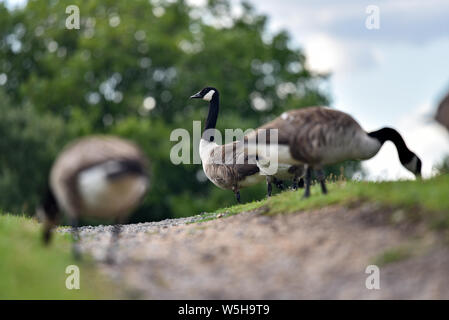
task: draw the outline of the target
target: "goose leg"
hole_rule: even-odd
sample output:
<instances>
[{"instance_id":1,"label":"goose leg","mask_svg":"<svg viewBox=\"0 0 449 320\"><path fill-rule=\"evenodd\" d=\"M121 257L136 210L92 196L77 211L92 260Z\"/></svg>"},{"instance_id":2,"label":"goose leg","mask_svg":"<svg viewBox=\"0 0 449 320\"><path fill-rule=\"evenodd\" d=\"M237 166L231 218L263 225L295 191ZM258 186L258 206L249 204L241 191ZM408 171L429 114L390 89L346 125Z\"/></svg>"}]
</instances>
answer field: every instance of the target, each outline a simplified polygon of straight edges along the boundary
<instances>
[{"instance_id":1,"label":"goose leg","mask_svg":"<svg viewBox=\"0 0 449 320\"><path fill-rule=\"evenodd\" d=\"M115 253L119 237L122 227L120 223L120 221L116 220L114 225L112 227L112 234L110 246L109 246L106 259L106 263L110 264L114 264Z\"/></svg>"},{"instance_id":2,"label":"goose leg","mask_svg":"<svg viewBox=\"0 0 449 320\"><path fill-rule=\"evenodd\" d=\"M270 197L271 197L272 193L272 183L271 178L267 176L266 180L267 182L267 196Z\"/></svg>"},{"instance_id":3,"label":"goose leg","mask_svg":"<svg viewBox=\"0 0 449 320\"><path fill-rule=\"evenodd\" d=\"M304 187L304 179L302 178L298 178L298 176L295 176L293 180L292 188L293 190L297 190L298 188L303 189Z\"/></svg>"},{"instance_id":4,"label":"goose leg","mask_svg":"<svg viewBox=\"0 0 449 320\"><path fill-rule=\"evenodd\" d=\"M52 228L49 226L44 226L43 238L43 242L45 246L49 245L51 241L52 237Z\"/></svg>"},{"instance_id":5,"label":"goose leg","mask_svg":"<svg viewBox=\"0 0 449 320\"><path fill-rule=\"evenodd\" d=\"M276 186L279 190L283 190L285 189L283 183L283 182L284 181L275 179L275 182Z\"/></svg>"},{"instance_id":6,"label":"goose leg","mask_svg":"<svg viewBox=\"0 0 449 320\"><path fill-rule=\"evenodd\" d=\"M327 188L325 182L325 175L323 170L321 169L319 169L315 172L317 172L317 177L320 182L321 188L323 194L327 194Z\"/></svg>"},{"instance_id":7,"label":"goose leg","mask_svg":"<svg viewBox=\"0 0 449 320\"><path fill-rule=\"evenodd\" d=\"M310 190L311 182L312 168L308 166L306 170L305 179L305 191L303 197L304 198L306 198L310 197Z\"/></svg>"},{"instance_id":8,"label":"goose leg","mask_svg":"<svg viewBox=\"0 0 449 320\"><path fill-rule=\"evenodd\" d=\"M79 232L79 222L78 218L72 218L71 221L72 236L73 240L72 249L73 255L76 261L77 260L81 260L81 253L79 245L79 239L80 241Z\"/></svg>"},{"instance_id":9,"label":"goose leg","mask_svg":"<svg viewBox=\"0 0 449 320\"><path fill-rule=\"evenodd\" d=\"M304 179L302 178L300 178L298 183L297 186L299 188L303 189L304 187Z\"/></svg>"},{"instance_id":10,"label":"goose leg","mask_svg":"<svg viewBox=\"0 0 449 320\"><path fill-rule=\"evenodd\" d=\"M296 191L298 188L298 177L296 176L293 178L292 189Z\"/></svg>"},{"instance_id":11,"label":"goose leg","mask_svg":"<svg viewBox=\"0 0 449 320\"><path fill-rule=\"evenodd\" d=\"M236 199L238 203L241 203L240 198L240 194L239 190L237 186L234 186L232 189L235 195Z\"/></svg>"}]
</instances>

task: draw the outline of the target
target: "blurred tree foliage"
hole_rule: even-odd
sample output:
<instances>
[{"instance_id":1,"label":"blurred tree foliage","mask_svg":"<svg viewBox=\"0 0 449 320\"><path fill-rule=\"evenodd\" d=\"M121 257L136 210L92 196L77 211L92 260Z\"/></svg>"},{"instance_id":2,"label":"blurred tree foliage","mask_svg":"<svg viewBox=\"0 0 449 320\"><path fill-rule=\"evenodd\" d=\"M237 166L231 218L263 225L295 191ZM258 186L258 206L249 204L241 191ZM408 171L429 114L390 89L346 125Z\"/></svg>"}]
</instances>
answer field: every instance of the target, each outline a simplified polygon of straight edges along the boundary
<instances>
[{"instance_id":1,"label":"blurred tree foliage","mask_svg":"<svg viewBox=\"0 0 449 320\"><path fill-rule=\"evenodd\" d=\"M48 172L53 160L64 143L67 137L62 119L48 114L38 115L29 104L22 107L15 107L10 104L9 98L0 90L0 173L0 207L16 212L30 212L34 204L38 201L43 188L46 182L44 172Z\"/></svg>"},{"instance_id":2,"label":"blurred tree foliage","mask_svg":"<svg viewBox=\"0 0 449 320\"><path fill-rule=\"evenodd\" d=\"M253 128L289 109L328 103L326 76L313 73L306 66L302 50L291 48L289 36L286 32L271 34L267 31L267 17L256 13L247 2L233 9L227 0L213 0L202 6L189 5L186 1L144 0L123 1L103 0L30 0L25 8L9 11L0 3L0 104L0 173L0 207L5 210L32 213L52 160L63 144L76 137L94 133L114 134L134 140L144 149L152 163L152 188L135 218L141 221L194 214L235 203L232 193L218 189L205 179L200 165L173 165L168 155L174 143L168 139L173 128L184 128L192 133L192 120L204 120L208 105L189 101L188 97L206 85L215 86L220 89L222 100L218 128ZM66 8L69 4L80 7L81 25L79 30L66 29ZM242 197L244 201L259 199L265 195L265 185L243 190Z\"/></svg>"}]
</instances>

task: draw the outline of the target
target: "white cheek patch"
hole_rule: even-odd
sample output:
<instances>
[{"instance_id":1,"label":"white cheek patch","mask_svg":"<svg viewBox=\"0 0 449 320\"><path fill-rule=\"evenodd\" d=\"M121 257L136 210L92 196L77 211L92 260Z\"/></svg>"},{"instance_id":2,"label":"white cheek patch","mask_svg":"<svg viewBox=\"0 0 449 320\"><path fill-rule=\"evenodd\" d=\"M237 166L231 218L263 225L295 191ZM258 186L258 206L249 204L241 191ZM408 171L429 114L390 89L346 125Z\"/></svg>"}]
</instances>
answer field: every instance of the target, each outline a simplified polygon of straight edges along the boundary
<instances>
[{"instance_id":1,"label":"white cheek patch","mask_svg":"<svg viewBox=\"0 0 449 320\"><path fill-rule=\"evenodd\" d=\"M210 90L203 98L203 100L207 101L211 101L214 94L215 94L215 90Z\"/></svg>"}]
</instances>

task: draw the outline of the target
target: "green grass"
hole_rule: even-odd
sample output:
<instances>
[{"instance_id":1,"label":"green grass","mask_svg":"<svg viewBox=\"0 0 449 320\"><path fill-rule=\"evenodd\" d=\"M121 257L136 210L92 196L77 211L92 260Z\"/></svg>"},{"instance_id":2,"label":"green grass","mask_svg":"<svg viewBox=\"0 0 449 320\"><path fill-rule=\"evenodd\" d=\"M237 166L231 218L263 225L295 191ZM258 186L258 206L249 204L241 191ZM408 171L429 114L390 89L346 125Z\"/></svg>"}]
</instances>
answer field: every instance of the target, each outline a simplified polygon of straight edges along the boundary
<instances>
[{"instance_id":1,"label":"green grass","mask_svg":"<svg viewBox=\"0 0 449 320\"><path fill-rule=\"evenodd\" d=\"M264 206L266 200L259 201L255 201L233 206L232 207L222 208L210 213L204 213L200 220L188 223L191 224L213 220L214 220L220 217L225 217L237 214L242 212L251 211L255 210Z\"/></svg>"},{"instance_id":2,"label":"green grass","mask_svg":"<svg viewBox=\"0 0 449 320\"><path fill-rule=\"evenodd\" d=\"M93 268L93 264L88 262L81 263L74 261L71 252L71 240L69 235L54 234L54 241L50 247L44 247L41 242L41 234L40 225L32 219L10 215L0 214L0 299L99 299L116 297L114 289L101 278ZM443 175L427 180L384 182L380 183L366 182L341 181L328 184L330 194L322 195L319 186L313 186L311 198L302 200L303 190L282 192L268 199L243 204L221 209L203 216L202 221L212 220L220 216L224 217L247 211L260 210L269 215L298 212L333 205L351 206L358 203L368 202L395 209L401 209L401 222L405 219L418 219L428 221L431 226L443 229L449 229L449 175ZM81 271L81 290L67 290L65 284L67 275L65 272L67 265L77 264ZM377 257L377 264L387 264L405 259L410 256L409 249L393 248Z\"/></svg>"},{"instance_id":3,"label":"green grass","mask_svg":"<svg viewBox=\"0 0 449 320\"><path fill-rule=\"evenodd\" d=\"M41 240L41 232L40 225L31 218L0 214L0 299L92 299L115 298L114 289L108 284L94 271L91 263L74 261L71 254L71 240L69 235L63 235L55 233L52 243L49 247L43 247ZM69 275L65 273L66 267L70 265L77 265L80 270L80 290L68 290L65 285L66 279Z\"/></svg>"},{"instance_id":4,"label":"green grass","mask_svg":"<svg viewBox=\"0 0 449 320\"><path fill-rule=\"evenodd\" d=\"M355 203L370 202L379 204L388 207L404 209L406 218L413 219L426 219L434 227L445 229L449 228L449 175L441 175L435 178L424 180L384 182L371 182L341 181L328 184L329 193L323 196L318 185L312 186L312 196L307 199L302 199L304 190L282 192L270 198L255 202L248 203L218 210L206 217L211 219L218 213L226 213L231 215L264 207L266 214L288 213L321 208L332 205L350 206Z\"/></svg>"},{"instance_id":5,"label":"green grass","mask_svg":"<svg viewBox=\"0 0 449 320\"><path fill-rule=\"evenodd\" d=\"M378 256L376 258L373 262L375 265L379 266L379 267L398 262L403 261L413 256L413 250L411 247L407 247L403 246L404 247L399 247L388 249Z\"/></svg>"}]
</instances>

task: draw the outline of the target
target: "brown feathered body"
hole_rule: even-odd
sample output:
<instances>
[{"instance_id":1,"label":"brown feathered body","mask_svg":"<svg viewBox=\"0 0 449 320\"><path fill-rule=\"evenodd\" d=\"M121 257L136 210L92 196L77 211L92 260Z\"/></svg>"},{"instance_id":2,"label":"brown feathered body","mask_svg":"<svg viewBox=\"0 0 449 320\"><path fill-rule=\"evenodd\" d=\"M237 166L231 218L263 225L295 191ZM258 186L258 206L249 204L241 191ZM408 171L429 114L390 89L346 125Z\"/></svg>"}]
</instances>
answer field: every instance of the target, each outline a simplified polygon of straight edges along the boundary
<instances>
[{"instance_id":1,"label":"brown feathered body","mask_svg":"<svg viewBox=\"0 0 449 320\"><path fill-rule=\"evenodd\" d=\"M208 142L201 139L200 146L200 154L202 161L204 171L209 180L222 189L228 189L237 190L241 187L246 187L260 182L265 180L264 176L260 175L260 171L256 163L255 159L248 158L248 156L241 147L241 142L235 142L224 145L218 145L213 142Z\"/></svg>"},{"instance_id":2,"label":"brown feathered body","mask_svg":"<svg viewBox=\"0 0 449 320\"><path fill-rule=\"evenodd\" d=\"M308 164L314 166L318 166L335 163L349 159L366 159L370 158L377 153L381 146L378 140L370 138L357 122L350 116L343 112L325 107L309 107L285 112L279 117L257 129L256 134L259 130L278 129L278 135L276 144L270 136L269 131L267 131L267 145L278 149L280 163L295 164Z\"/></svg>"},{"instance_id":3,"label":"brown feathered body","mask_svg":"<svg viewBox=\"0 0 449 320\"><path fill-rule=\"evenodd\" d=\"M149 185L148 172L148 161L136 145L120 138L108 136L95 136L81 139L72 143L65 148L54 163L50 175L50 185L57 200L59 207L70 216L78 217L83 216L117 219L124 219L137 206L144 195Z\"/></svg>"}]
</instances>

